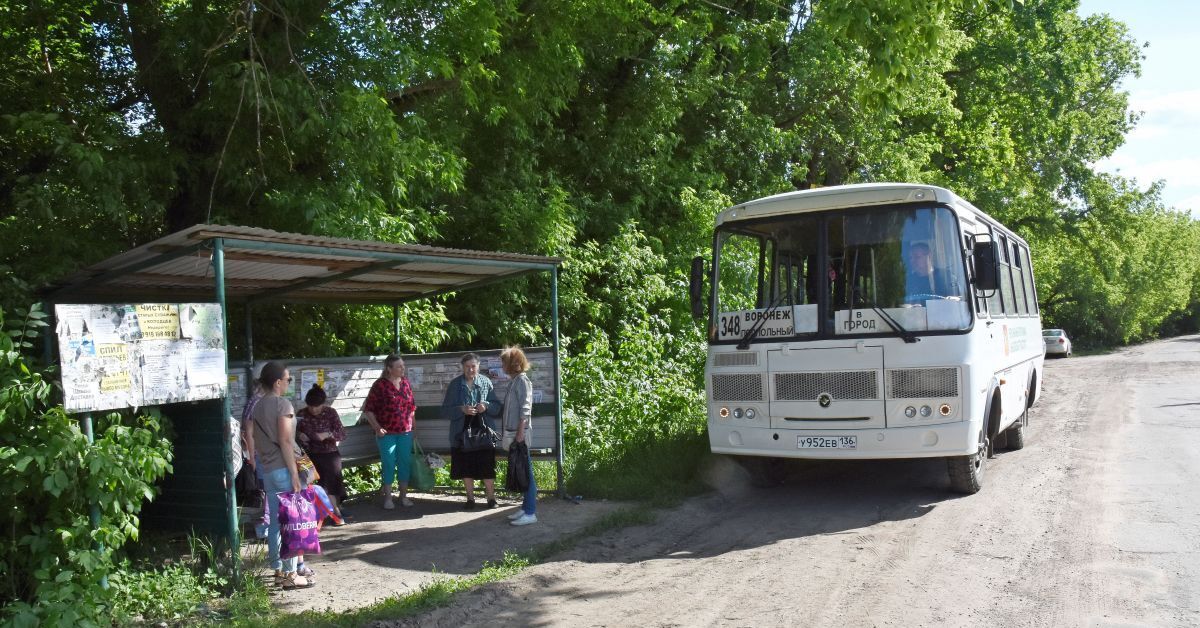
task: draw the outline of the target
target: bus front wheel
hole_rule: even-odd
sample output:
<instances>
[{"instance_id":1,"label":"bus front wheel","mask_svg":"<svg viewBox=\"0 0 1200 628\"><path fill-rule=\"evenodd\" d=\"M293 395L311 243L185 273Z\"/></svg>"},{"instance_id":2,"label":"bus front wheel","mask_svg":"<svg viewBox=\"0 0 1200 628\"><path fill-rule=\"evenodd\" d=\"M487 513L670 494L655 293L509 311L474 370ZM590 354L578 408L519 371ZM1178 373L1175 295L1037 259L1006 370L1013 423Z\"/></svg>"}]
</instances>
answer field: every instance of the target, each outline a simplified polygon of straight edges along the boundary
<instances>
[{"instance_id":1,"label":"bus front wheel","mask_svg":"<svg viewBox=\"0 0 1200 628\"><path fill-rule=\"evenodd\" d=\"M951 489L957 493L968 494L976 494L982 487L985 467L988 451L988 441L985 430L981 427L978 450L974 454L947 458Z\"/></svg>"}]
</instances>

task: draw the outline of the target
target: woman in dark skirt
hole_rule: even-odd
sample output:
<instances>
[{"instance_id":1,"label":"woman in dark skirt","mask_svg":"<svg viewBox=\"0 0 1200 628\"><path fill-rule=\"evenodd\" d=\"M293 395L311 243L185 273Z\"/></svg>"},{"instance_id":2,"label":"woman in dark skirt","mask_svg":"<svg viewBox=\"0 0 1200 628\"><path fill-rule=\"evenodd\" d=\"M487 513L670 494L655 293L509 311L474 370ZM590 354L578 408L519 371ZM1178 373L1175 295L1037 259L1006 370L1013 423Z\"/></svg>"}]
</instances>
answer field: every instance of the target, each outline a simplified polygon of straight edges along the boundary
<instances>
[{"instance_id":1,"label":"woman in dark skirt","mask_svg":"<svg viewBox=\"0 0 1200 628\"><path fill-rule=\"evenodd\" d=\"M490 378L479 373L479 357L473 353L467 353L461 358L462 374L449 383L442 406L442 417L450 421L449 437L451 449L450 478L463 480L466 493L465 509L469 510L475 508L474 489L474 479L483 480L488 507L494 509L497 505L494 494L494 482L496 473L494 449L465 452L458 448L460 435L471 421L481 420L494 431L497 424L495 418L488 415L492 385Z\"/></svg>"},{"instance_id":2,"label":"woman in dark skirt","mask_svg":"<svg viewBox=\"0 0 1200 628\"><path fill-rule=\"evenodd\" d=\"M341 503L346 497L342 471L342 463L338 443L345 439L345 431L337 411L331 407L324 405L327 398L326 392L315 383L305 396L306 407L298 413L297 438L313 462L319 476L317 483L327 492L338 518L344 520L341 511Z\"/></svg>"}]
</instances>

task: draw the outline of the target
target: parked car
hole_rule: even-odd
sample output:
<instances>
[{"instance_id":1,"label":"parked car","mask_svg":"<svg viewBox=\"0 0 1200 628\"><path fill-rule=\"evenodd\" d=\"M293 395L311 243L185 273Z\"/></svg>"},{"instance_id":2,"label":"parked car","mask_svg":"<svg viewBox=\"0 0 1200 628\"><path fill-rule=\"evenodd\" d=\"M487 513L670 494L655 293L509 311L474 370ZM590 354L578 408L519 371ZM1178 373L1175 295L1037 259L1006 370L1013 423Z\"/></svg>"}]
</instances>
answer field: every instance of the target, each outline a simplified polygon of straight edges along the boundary
<instances>
[{"instance_id":1,"label":"parked car","mask_svg":"<svg viewBox=\"0 0 1200 628\"><path fill-rule=\"evenodd\" d=\"M1072 350L1072 343L1063 329L1046 329L1042 331L1045 348L1045 353L1048 355L1054 354L1066 357L1070 357Z\"/></svg>"}]
</instances>

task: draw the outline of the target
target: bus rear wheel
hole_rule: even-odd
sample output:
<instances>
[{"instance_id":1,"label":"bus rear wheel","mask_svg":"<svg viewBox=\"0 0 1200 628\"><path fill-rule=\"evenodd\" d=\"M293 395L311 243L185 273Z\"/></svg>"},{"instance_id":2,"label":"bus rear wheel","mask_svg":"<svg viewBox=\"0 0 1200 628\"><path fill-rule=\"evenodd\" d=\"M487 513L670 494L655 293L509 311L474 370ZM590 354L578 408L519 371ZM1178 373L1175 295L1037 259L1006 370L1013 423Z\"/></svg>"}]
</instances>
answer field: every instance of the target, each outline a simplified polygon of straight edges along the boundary
<instances>
[{"instance_id":1,"label":"bus rear wheel","mask_svg":"<svg viewBox=\"0 0 1200 628\"><path fill-rule=\"evenodd\" d=\"M988 451L988 441L985 430L981 427L978 450L973 455L948 457L947 462L951 489L955 492L963 494L976 494L982 487L983 479Z\"/></svg>"},{"instance_id":2,"label":"bus rear wheel","mask_svg":"<svg viewBox=\"0 0 1200 628\"><path fill-rule=\"evenodd\" d=\"M1022 414L1003 434L1005 441L1005 448L1014 451L1022 449L1025 445L1025 438L1024 427L1028 425L1029 419L1029 406L1031 403L1035 383L1031 376L1031 379L1026 397L1026 406Z\"/></svg>"},{"instance_id":3,"label":"bus rear wheel","mask_svg":"<svg viewBox=\"0 0 1200 628\"><path fill-rule=\"evenodd\" d=\"M1023 413L1012 426L1005 430L1003 434L1005 441L1005 448L1012 451L1021 450L1025 445L1025 439L1024 428L1028 421L1028 414L1029 410L1027 407Z\"/></svg>"}]
</instances>

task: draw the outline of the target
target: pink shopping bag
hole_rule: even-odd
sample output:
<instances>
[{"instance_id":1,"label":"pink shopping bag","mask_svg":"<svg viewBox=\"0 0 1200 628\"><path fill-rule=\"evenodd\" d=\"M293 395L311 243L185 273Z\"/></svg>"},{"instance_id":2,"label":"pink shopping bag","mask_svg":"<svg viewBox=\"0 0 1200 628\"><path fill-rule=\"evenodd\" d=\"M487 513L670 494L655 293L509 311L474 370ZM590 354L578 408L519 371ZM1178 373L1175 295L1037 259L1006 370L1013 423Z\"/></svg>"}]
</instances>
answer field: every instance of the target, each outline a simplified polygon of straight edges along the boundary
<instances>
[{"instance_id":1,"label":"pink shopping bag","mask_svg":"<svg viewBox=\"0 0 1200 628\"><path fill-rule=\"evenodd\" d=\"M319 543L317 513L314 503L317 499L315 491L310 487L298 493L286 492L278 494L281 538L280 557L286 559L302 554L317 554L321 552Z\"/></svg>"}]
</instances>

